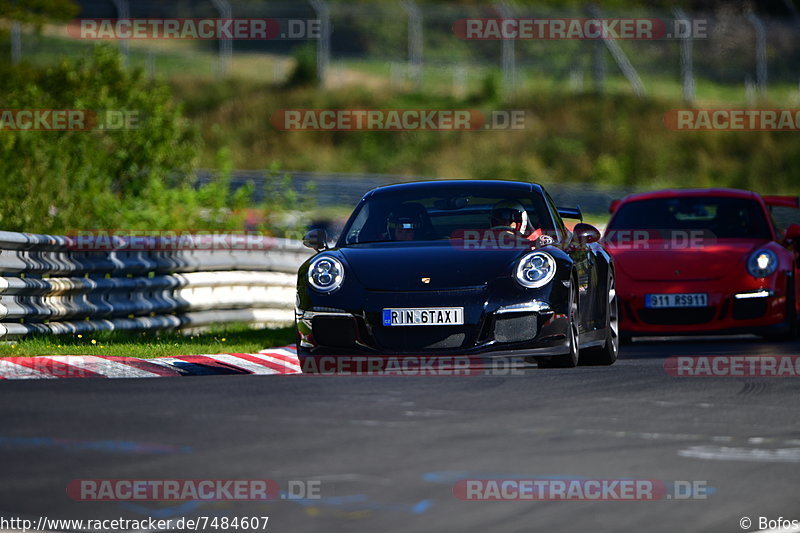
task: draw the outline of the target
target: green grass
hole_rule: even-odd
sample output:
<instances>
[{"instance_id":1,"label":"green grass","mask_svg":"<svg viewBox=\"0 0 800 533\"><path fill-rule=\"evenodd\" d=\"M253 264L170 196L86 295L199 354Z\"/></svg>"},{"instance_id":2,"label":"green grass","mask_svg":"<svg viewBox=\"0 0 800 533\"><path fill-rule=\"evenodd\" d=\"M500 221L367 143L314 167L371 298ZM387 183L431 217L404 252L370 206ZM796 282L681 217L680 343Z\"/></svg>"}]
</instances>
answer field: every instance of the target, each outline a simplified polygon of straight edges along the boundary
<instances>
[{"instance_id":1,"label":"green grass","mask_svg":"<svg viewBox=\"0 0 800 533\"><path fill-rule=\"evenodd\" d=\"M481 90L487 78L494 78L499 84L502 77L501 67L467 63L460 65L455 63L448 65L423 65L420 91L434 95L452 95L461 83L453 83L458 70L462 68L463 94L469 95ZM408 78L401 75L392 87L390 64L385 61L370 59L353 60L349 59L338 60L334 59L331 64L331 82L336 87L347 81L355 82L372 81L371 86L397 90L412 90L414 86ZM516 75L516 89L518 95L547 93L558 93L573 94L594 89L590 73L584 72L579 86L564 75L554 75L541 67L532 72L526 65L518 65ZM697 72L695 82L695 106L748 106L744 83L736 84L719 83L702 78L702 72ZM648 72L639 72L647 96L663 100L673 100L680 107L683 93L682 81L678 75ZM771 81L768 88L769 99L773 103L784 106L796 105L800 100L800 92L796 83ZM616 65L609 64L604 84L605 91L610 94L629 95L633 93L630 83L618 70ZM405 62L396 62L402 73L406 66Z\"/></svg>"},{"instance_id":2,"label":"green grass","mask_svg":"<svg viewBox=\"0 0 800 533\"><path fill-rule=\"evenodd\" d=\"M212 45L203 42L172 40L130 41L129 66L152 70L155 76L162 79L184 79L219 80L219 55ZM464 94L472 94L481 89L487 77L500 81L503 73L499 65L487 63L485 58L471 57L469 48L460 48L464 43L457 40L458 50L429 48L422 69L422 92L434 95L452 95L454 91L454 74L459 71L465 74ZM574 86L575 80L569 80L568 69L575 61L575 55L586 51L574 42L568 47L553 48L552 53L544 54L538 46L529 50L528 63L521 59L517 67L517 92L523 94L554 93L572 93L592 89L592 80L587 68L582 71L582 88ZM412 90L413 86L404 74L406 63L402 58L394 61L373 57L357 58L332 57L329 84L333 89L349 86L368 87L374 90ZM36 65L52 64L67 56L89 55L96 42L68 37L64 26L48 25L40 35L25 27L23 35L23 59ZM682 91L681 80L676 73L665 74L659 69L651 69L665 60L677 62L677 49L667 55L648 49L638 49L630 43L623 43L626 52L640 68L640 74L648 96L680 102ZM231 58L226 77L270 84L282 84L295 60L287 55L238 51ZM747 105L744 84L726 84L713 82L702 77L702 68L698 68L696 83L696 105ZM769 96L772 103L787 106L798 104L800 96L796 82L773 81L769 85ZM609 57L604 89L610 94L632 94L630 85ZM0 53L10 55L10 43L1 42ZM392 62L397 67L394 87L391 80Z\"/></svg>"},{"instance_id":3,"label":"green grass","mask_svg":"<svg viewBox=\"0 0 800 533\"><path fill-rule=\"evenodd\" d=\"M125 356L143 358L170 357L174 356L223 353L253 353L267 348L281 346L294 343L294 329L289 327L278 329L251 329L244 325L229 325L196 335L186 335L176 332L101 332L93 334L54 336L35 336L23 339L0 343L0 357L65 355Z\"/></svg>"},{"instance_id":4,"label":"green grass","mask_svg":"<svg viewBox=\"0 0 800 533\"><path fill-rule=\"evenodd\" d=\"M583 222L594 226L599 228L604 227L608 223L610 215L607 213L584 213L584 218Z\"/></svg>"},{"instance_id":5,"label":"green grass","mask_svg":"<svg viewBox=\"0 0 800 533\"><path fill-rule=\"evenodd\" d=\"M134 68L141 68L161 79L192 77L196 78L215 79L219 74L219 55L210 44L191 41L173 41L156 40L152 41L129 41L128 65ZM56 64L64 57L89 57L97 43L89 40L83 41L65 36L64 28L51 26L42 34L23 32L23 60L37 66L44 66ZM228 75L266 82L274 81L275 72L281 75L288 71L292 60L285 56L237 51L233 56L228 67ZM10 43L0 41L0 54L10 55Z\"/></svg>"}]
</instances>

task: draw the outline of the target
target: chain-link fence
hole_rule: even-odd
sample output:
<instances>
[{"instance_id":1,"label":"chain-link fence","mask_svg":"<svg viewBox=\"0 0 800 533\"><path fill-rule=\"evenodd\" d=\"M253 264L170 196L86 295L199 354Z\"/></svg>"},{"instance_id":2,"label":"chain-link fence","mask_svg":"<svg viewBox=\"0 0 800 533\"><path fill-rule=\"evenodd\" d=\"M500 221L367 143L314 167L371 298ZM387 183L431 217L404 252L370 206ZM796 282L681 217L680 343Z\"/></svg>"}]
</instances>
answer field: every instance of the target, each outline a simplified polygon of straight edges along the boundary
<instances>
[{"instance_id":1,"label":"chain-link fence","mask_svg":"<svg viewBox=\"0 0 800 533\"><path fill-rule=\"evenodd\" d=\"M328 0L281 2L210 0L164 2L124 0L81 0L79 18L135 19L242 18L319 21L318 31L303 38L288 38L283 34L267 40L122 39L117 43L130 65L144 68L151 76L230 76L284 84L301 49L314 53L317 75L326 86L357 86L379 90L436 92L463 97L478 91L494 91L507 97L541 91L585 91L624 92L687 100L753 101L768 93L773 100L800 100L800 18L788 11L782 19L728 6L711 13L649 9L610 10L590 6L565 8L521 6L510 2L481 5L403 2L389 3L352 3ZM517 19L584 21L588 19L651 20L668 31L654 39L582 39L577 36L552 39L466 39L456 31L458 20ZM38 31L11 23L5 50L15 61L50 62L64 55L85 55L96 41L71 38L65 26L49 25ZM683 37L668 30L688 27L693 30Z\"/></svg>"}]
</instances>

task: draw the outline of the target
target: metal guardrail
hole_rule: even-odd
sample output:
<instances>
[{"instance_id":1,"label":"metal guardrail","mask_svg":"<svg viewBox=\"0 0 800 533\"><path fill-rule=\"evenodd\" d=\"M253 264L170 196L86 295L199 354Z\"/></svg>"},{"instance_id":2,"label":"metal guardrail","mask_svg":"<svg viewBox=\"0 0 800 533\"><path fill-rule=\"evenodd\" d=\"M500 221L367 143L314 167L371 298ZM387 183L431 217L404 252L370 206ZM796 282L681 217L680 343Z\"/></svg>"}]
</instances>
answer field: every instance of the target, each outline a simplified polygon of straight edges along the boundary
<instances>
[{"instance_id":1,"label":"metal guardrail","mask_svg":"<svg viewBox=\"0 0 800 533\"><path fill-rule=\"evenodd\" d=\"M259 241L258 249L172 249L155 239L134 244L130 238L114 237L108 250L84 250L79 238L6 232L0 231L0 339L36 334L86 333L95 331L165 329L198 327L227 322L289 324L293 319L297 267L312 253L297 241L276 238Z\"/></svg>"},{"instance_id":2,"label":"metal guardrail","mask_svg":"<svg viewBox=\"0 0 800 533\"><path fill-rule=\"evenodd\" d=\"M280 171L270 176L261 171L247 170L235 170L232 175L231 186L234 190L247 184L254 186L252 202L256 205L272 194L272 187L280 187L283 175L290 175L293 191L302 197L311 197L318 207L340 206L354 207L367 192L374 188L391 184L415 181L438 179L432 177L391 174ZM556 203L567 205L580 205L584 213L597 214L606 214L612 200L621 198L629 194L643 190L632 186L616 186L591 183L542 182L538 182L545 187ZM207 169L199 169L197 185L208 184L213 178L215 171ZM307 189L312 183L315 189L311 194Z\"/></svg>"}]
</instances>

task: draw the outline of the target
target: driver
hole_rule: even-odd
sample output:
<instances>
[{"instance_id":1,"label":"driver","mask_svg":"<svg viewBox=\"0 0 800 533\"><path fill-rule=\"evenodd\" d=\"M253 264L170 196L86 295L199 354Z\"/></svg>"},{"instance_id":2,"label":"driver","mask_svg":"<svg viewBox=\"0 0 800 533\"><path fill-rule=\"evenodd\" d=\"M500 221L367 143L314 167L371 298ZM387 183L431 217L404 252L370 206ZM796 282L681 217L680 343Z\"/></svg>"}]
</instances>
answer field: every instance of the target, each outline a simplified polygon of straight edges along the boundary
<instances>
[{"instance_id":1,"label":"driver","mask_svg":"<svg viewBox=\"0 0 800 533\"><path fill-rule=\"evenodd\" d=\"M387 229L390 240L398 241L409 241L414 240L418 232L422 229L423 225L422 217L420 211L410 206L400 206L391 213L387 220Z\"/></svg>"},{"instance_id":2,"label":"driver","mask_svg":"<svg viewBox=\"0 0 800 533\"><path fill-rule=\"evenodd\" d=\"M499 202L492 208L491 215L491 229L505 231L516 236L521 236L529 241L533 242L542 237L543 233L540 228L532 228L527 211L521 203L511 200L504 200Z\"/></svg>"}]
</instances>

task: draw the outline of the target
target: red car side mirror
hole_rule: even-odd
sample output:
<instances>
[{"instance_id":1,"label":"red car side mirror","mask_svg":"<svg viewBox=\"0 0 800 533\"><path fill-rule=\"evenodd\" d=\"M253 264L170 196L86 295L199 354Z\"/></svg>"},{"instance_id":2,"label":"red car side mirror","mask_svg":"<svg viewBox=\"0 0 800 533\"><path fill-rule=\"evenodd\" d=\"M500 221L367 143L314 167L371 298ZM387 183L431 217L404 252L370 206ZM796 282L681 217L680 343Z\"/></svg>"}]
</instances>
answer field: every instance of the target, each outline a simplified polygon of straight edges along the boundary
<instances>
[{"instance_id":1,"label":"red car side mirror","mask_svg":"<svg viewBox=\"0 0 800 533\"><path fill-rule=\"evenodd\" d=\"M784 240L788 242L794 242L800 240L800 224L791 224L786 228L784 236Z\"/></svg>"}]
</instances>

